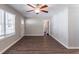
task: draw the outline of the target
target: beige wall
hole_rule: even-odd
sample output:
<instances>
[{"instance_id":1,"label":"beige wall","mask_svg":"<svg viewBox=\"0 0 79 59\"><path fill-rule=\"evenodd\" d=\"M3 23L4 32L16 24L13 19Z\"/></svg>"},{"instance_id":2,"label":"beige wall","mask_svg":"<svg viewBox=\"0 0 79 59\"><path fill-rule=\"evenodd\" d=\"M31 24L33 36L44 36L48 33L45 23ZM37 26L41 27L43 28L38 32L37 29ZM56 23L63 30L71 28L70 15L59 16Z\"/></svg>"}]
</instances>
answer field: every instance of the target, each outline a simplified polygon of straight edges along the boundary
<instances>
[{"instance_id":1,"label":"beige wall","mask_svg":"<svg viewBox=\"0 0 79 59\"><path fill-rule=\"evenodd\" d=\"M16 16L15 21L17 22L15 23L16 27L15 25L16 34L13 35L2 39L0 39L0 53L2 53L6 48L7 50L7 46L8 47L23 36L21 34L22 30L21 32L22 28L21 30L21 18L23 18L16 10L7 5L1 5L0 3L0 9L2 9L8 12L15 14Z\"/></svg>"},{"instance_id":2,"label":"beige wall","mask_svg":"<svg viewBox=\"0 0 79 59\"><path fill-rule=\"evenodd\" d=\"M73 4L75 5L70 5L69 8L69 47L74 48L78 48L79 50L79 4Z\"/></svg>"},{"instance_id":3,"label":"beige wall","mask_svg":"<svg viewBox=\"0 0 79 59\"><path fill-rule=\"evenodd\" d=\"M79 49L79 4L71 4L73 5L68 5L67 8L60 11L57 11L59 12L54 15L53 16L51 20L50 21L50 35L55 38L56 38L57 42L58 41L67 48L70 49Z\"/></svg>"},{"instance_id":4,"label":"beige wall","mask_svg":"<svg viewBox=\"0 0 79 59\"><path fill-rule=\"evenodd\" d=\"M58 41L65 46L68 46L68 10L69 9L65 8L61 11L60 11L54 15L53 16L51 20L50 21L50 35L56 39Z\"/></svg>"},{"instance_id":5,"label":"beige wall","mask_svg":"<svg viewBox=\"0 0 79 59\"><path fill-rule=\"evenodd\" d=\"M24 25L25 27L24 22L24 18L21 18L21 36L24 36Z\"/></svg>"},{"instance_id":6,"label":"beige wall","mask_svg":"<svg viewBox=\"0 0 79 59\"><path fill-rule=\"evenodd\" d=\"M25 36L43 36L44 34L44 24L45 20L49 20L49 18L44 19L46 18L29 18L25 20Z\"/></svg>"},{"instance_id":7,"label":"beige wall","mask_svg":"<svg viewBox=\"0 0 79 59\"><path fill-rule=\"evenodd\" d=\"M26 19L25 22L25 35L28 36L43 36L44 32L43 26L44 26L43 22L44 24L44 19L34 18L28 18L30 19Z\"/></svg>"}]
</instances>

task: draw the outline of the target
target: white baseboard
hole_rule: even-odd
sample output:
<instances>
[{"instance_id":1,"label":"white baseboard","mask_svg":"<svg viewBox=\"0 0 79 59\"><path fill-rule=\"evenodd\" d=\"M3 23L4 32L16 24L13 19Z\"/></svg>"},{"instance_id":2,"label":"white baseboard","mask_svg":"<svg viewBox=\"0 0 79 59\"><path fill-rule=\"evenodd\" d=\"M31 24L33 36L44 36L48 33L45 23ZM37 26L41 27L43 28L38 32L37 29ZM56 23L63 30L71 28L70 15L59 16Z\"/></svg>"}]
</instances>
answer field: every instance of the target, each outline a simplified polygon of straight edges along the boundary
<instances>
[{"instance_id":1,"label":"white baseboard","mask_svg":"<svg viewBox=\"0 0 79 59\"><path fill-rule=\"evenodd\" d=\"M44 34L26 34L23 36L44 36Z\"/></svg>"},{"instance_id":2,"label":"white baseboard","mask_svg":"<svg viewBox=\"0 0 79 59\"><path fill-rule=\"evenodd\" d=\"M69 49L69 47L57 39L57 38L50 34L51 38L52 37L61 44L66 48Z\"/></svg>"},{"instance_id":3,"label":"white baseboard","mask_svg":"<svg viewBox=\"0 0 79 59\"><path fill-rule=\"evenodd\" d=\"M50 34L51 38L52 37L61 44L66 48L69 49L79 49L79 47L70 47L64 44L57 39L57 38Z\"/></svg>"},{"instance_id":4,"label":"white baseboard","mask_svg":"<svg viewBox=\"0 0 79 59\"><path fill-rule=\"evenodd\" d=\"M79 49L79 47L68 47L68 49Z\"/></svg>"},{"instance_id":5,"label":"white baseboard","mask_svg":"<svg viewBox=\"0 0 79 59\"><path fill-rule=\"evenodd\" d=\"M16 43L23 37L21 37L19 38L11 44L1 51L0 54L2 54L3 53Z\"/></svg>"}]
</instances>

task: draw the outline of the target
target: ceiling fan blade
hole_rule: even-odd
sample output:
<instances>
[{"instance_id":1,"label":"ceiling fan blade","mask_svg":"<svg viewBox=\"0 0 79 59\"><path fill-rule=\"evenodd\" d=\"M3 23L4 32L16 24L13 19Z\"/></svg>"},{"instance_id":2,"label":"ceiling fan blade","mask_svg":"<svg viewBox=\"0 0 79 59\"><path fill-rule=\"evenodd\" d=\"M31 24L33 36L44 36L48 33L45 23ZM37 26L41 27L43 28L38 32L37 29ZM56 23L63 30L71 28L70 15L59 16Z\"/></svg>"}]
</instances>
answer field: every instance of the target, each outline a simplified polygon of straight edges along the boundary
<instances>
[{"instance_id":1,"label":"ceiling fan blade","mask_svg":"<svg viewBox=\"0 0 79 59\"><path fill-rule=\"evenodd\" d=\"M42 10L40 11L47 13L48 13L48 11Z\"/></svg>"},{"instance_id":2,"label":"ceiling fan blade","mask_svg":"<svg viewBox=\"0 0 79 59\"><path fill-rule=\"evenodd\" d=\"M28 10L30 11L26 11L26 12L30 12L35 10Z\"/></svg>"},{"instance_id":3,"label":"ceiling fan blade","mask_svg":"<svg viewBox=\"0 0 79 59\"><path fill-rule=\"evenodd\" d=\"M47 5L42 5L44 6L40 7L40 9L48 7Z\"/></svg>"},{"instance_id":4,"label":"ceiling fan blade","mask_svg":"<svg viewBox=\"0 0 79 59\"><path fill-rule=\"evenodd\" d=\"M33 8L35 8L35 7L29 4L26 4L29 6Z\"/></svg>"}]
</instances>

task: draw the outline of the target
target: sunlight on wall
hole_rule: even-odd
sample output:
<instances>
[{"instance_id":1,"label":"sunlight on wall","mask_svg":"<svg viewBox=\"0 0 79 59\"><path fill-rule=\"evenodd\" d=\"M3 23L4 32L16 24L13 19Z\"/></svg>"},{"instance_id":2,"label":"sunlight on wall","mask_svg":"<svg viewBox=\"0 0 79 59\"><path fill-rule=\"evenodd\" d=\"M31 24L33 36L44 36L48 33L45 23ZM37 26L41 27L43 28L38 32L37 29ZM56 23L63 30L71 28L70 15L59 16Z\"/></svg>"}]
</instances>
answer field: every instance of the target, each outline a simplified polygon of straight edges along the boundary
<instances>
[{"instance_id":1,"label":"sunlight on wall","mask_svg":"<svg viewBox=\"0 0 79 59\"><path fill-rule=\"evenodd\" d=\"M22 18L21 20L21 24L24 24L24 20Z\"/></svg>"}]
</instances>

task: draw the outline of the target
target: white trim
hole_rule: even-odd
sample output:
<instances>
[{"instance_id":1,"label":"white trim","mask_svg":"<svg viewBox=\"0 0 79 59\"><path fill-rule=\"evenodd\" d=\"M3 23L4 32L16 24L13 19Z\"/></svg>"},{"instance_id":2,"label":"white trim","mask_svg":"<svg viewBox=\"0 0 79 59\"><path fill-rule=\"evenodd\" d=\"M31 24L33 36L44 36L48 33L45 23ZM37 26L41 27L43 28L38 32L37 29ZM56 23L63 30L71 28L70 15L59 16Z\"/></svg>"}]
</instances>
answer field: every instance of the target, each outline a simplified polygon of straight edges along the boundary
<instances>
[{"instance_id":1,"label":"white trim","mask_svg":"<svg viewBox=\"0 0 79 59\"><path fill-rule=\"evenodd\" d=\"M44 36L44 34L26 34L23 36Z\"/></svg>"},{"instance_id":2,"label":"white trim","mask_svg":"<svg viewBox=\"0 0 79 59\"><path fill-rule=\"evenodd\" d=\"M1 55L3 53L16 43L23 37L21 37L15 41L4 49L0 52Z\"/></svg>"},{"instance_id":3,"label":"white trim","mask_svg":"<svg viewBox=\"0 0 79 59\"><path fill-rule=\"evenodd\" d=\"M69 49L79 49L79 47L70 47L64 44L57 39L57 38L50 34L51 38L52 37L61 44L66 48Z\"/></svg>"},{"instance_id":4,"label":"white trim","mask_svg":"<svg viewBox=\"0 0 79 59\"><path fill-rule=\"evenodd\" d=\"M57 38L50 34L51 38L52 37L61 44L66 48L69 49L69 47L57 39Z\"/></svg>"},{"instance_id":5,"label":"white trim","mask_svg":"<svg viewBox=\"0 0 79 59\"><path fill-rule=\"evenodd\" d=\"M68 47L68 49L79 49L79 47Z\"/></svg>"}]
</instances>

